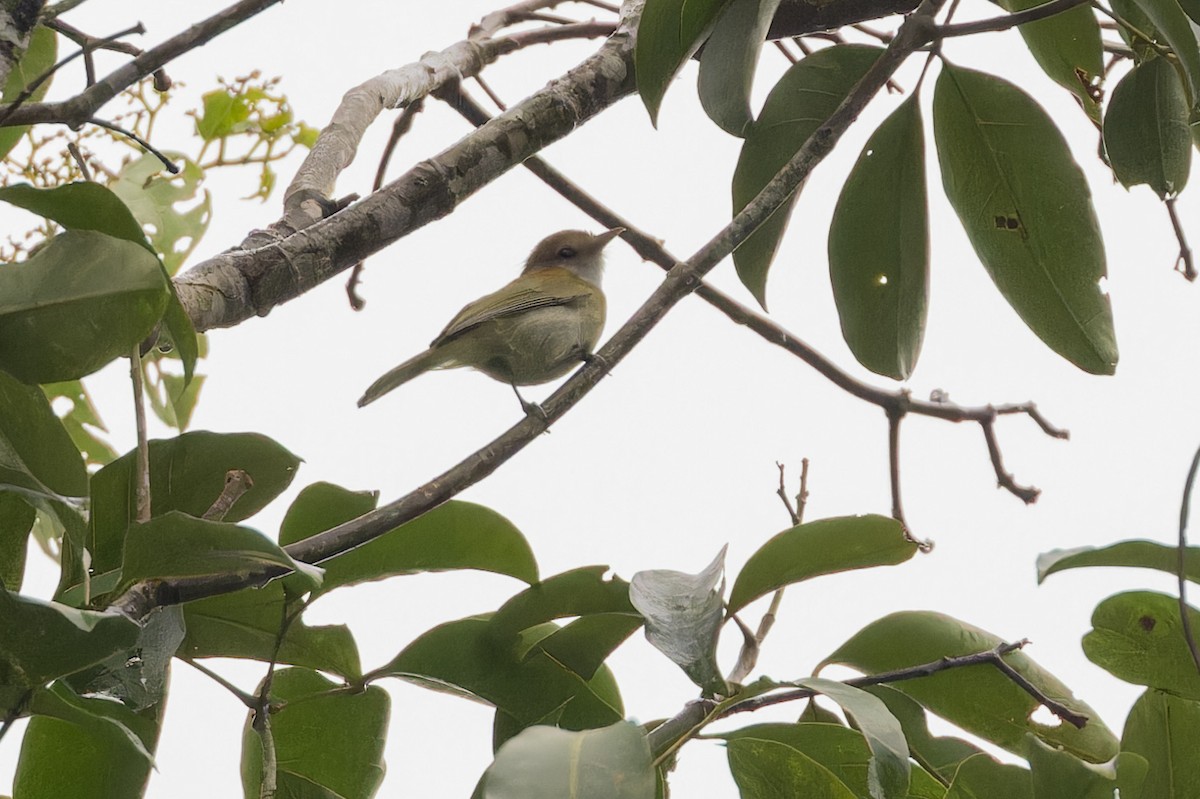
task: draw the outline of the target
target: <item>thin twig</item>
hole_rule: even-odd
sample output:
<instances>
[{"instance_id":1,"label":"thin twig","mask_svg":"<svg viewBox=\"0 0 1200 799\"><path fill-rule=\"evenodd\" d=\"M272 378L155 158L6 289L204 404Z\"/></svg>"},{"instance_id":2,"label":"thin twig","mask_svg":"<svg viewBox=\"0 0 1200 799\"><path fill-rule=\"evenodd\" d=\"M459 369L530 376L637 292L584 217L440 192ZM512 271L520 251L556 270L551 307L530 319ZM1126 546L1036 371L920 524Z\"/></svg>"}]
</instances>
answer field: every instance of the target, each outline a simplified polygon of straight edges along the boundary
<instances>
[{"instance_id":1,"label":"thin twig","mask_svg":"<svg viewBox=\"0 0 1200 799\"><path fill-rule=\"evenodd\" d=\"M793 506L785 485L785 466L780 462L775 462L779 473L779 480L776 492L789 515L793 526L798 526L801 522L801 516Z\"/></svg>"},{"instance_id":2,"label":"thin twig","mask_svg":"<svg viewBox=\"0 0 1200 799\"><path fill-rule=\"evenodd\" d=\"M1040 490L1032 486L1023 486L1016 483L1012 475L1004 467L1001 453L994 429L994 422L995 410L993 409L992 418L979 420L999 487L1004 488L1027 504L1033 504L1041 494Z\"/></svg>"},{"instance_id":3,"label":"thin twig","mask_svg":"<svg viewBox=\"0 0 1200 799\"><path fill-rule=\"evenodd\" d=\"M1194 264L1192 251L1187 241L1185 232L1178 216L1176 204L1177 196L1172 196L1165 199L1165 204L1180 248L1175 267L1176 271L1181 272L1187 280L1194 281L1197 277L1197 271Z\"/></svg>"},{"instance_id":4,"label":"thin twig","mask_svg":"<svg viewBox=\"0 0 1200 799\"><path fill-rule=\"evenodd\" d=\"M504 102L483 78L481 74L477 74L472 77L497 108L502 112L507 110L507 106Z\"/></svg>"},{"instance_id":5,"label":"thin twig","mask_svg":"<svg viewBox=\"0 0 1200 799\"><path fill-rule=\"evenodd\" d=\"M220 675L201 664L196 660L180 653L175 656L219 684L233 695L248 708L252 710L256 707L257 699L255 695L243 691Z\"/></svg>"},{"instance_id":6,"label":"thin twig","mask_svg":"<svg viewBox=\"0 0 1200 799\"><path fill-rule=\"evenodd\" d=\"M1181 505L1177 551L1177 573L1180 617L1185 640L1196 668L1200 672L1200 650L1195 639L1191 625L1190 612L1186 596L1187 577L1186 572L1187 540L1187 528L1191 495L1200 465L1200 449L1198 449L1192 461L1185 484L1185 488Z\"/></svg>"},{"instance_id":7,"label":"thin twig","mask_svg":"<svg viewBox=\"0 0 1200 799\"><path fill-rule=\"evenodd\" d=\"M157 158L163 164L165 169L172 174L177 174L181 171L179 167L165 155L140 136L132 131L123 128L113 123L93 117L86 120L90 123L124 136L132 140L144 150Z\"/></svg>"},{"instance_id":8,"label":"thin twig","mask_svg":"<svg viewBox=\"0 0 1200 799\"><path fill-rule=\"evenodd\" d=\"M69 152L76 164L84 181L91 182L93 178L82 152L75 141L71 141L66 145Z\"/></svg>"},{"instance_id":9,"label":"thin twig","mask_svg":"<svg viewBox=\"0 0 1200 799\"><path fill-rule=\"evenodd\" d=\"M151 496L148 443L143 384L142 363L139 347L135 347L130 354L131 364L130 370L136 425L137 443L135 461L135 497L136 521L141 524L151 520Z\"/></svg>"},{"instance_id":10,"label":"thin twig","mask_svg":"<svg viewBox=\"0 0 1200 799\"><path fill-rule=\"evenodd\" d=\"M204 513L201 517L206 520L222 521L237 500L253 487L254 482L248 473L240 469L232 469L227 471L225 481L220 495Z\"/></svg>"},{"instance_id":11,"label":"thin twig","mask_svg":"<svg viewBox=\"0 0 1200 799\"><path fill-rule=\"evenodd\" d=\"M1015 27L1059 14L1078 6L1086 4L1089 0L1049 0L1051 1L1021 11L983 20L940 26L938 36L943 39L989 32L996 32L1009 30Z\"/></svg>"},{"instance_id":12,"label":"thin twig","mask_svg":"<svg viewBox=\"0 0 1200 799\"><path fill-rule=\"evenodd\" d=\"M900 426L907 411L902 404L889 408L887 412L888 430L889 477L890 482L892 509L892 516L907 531L908 526L905 520L902 506L900 484L900 467L899 440Z\"/></svg>"},{"instance_id":13,"label":"thin twig","mask_svg":"<svg viewBox=\"0 0 1200 799\"><path fill-rule=\"evenodd\" d=\"M798 60L795 55L790 52L782 39L773 40L773 43L777 50L782 53L785 58L792 64L798 63Z\"/></svg>"}]
</instances>

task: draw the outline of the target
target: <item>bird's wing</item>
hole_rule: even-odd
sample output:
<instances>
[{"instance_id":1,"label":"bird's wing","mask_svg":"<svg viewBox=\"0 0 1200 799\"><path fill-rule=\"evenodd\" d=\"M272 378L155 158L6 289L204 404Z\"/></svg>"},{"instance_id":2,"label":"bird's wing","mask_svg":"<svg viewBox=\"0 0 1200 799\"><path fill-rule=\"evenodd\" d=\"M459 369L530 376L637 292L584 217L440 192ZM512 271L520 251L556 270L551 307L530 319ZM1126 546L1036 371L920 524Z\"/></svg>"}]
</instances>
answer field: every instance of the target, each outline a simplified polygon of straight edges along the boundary
<instances>
[{"instance_id":1,"label":"bird's wing","mask_svg":"<svg viewBox=\"0 0 1200 799\"><path fill-rule=\"evenodd\" d=\"M522 275L500 290L482 297L464 307L450 322L434 341L433 346L444 343L488 321L538 308L571 304L581 298L589 296L595 289L567 269L549 268L527 275Z\"/></svg>"}]
</instances>

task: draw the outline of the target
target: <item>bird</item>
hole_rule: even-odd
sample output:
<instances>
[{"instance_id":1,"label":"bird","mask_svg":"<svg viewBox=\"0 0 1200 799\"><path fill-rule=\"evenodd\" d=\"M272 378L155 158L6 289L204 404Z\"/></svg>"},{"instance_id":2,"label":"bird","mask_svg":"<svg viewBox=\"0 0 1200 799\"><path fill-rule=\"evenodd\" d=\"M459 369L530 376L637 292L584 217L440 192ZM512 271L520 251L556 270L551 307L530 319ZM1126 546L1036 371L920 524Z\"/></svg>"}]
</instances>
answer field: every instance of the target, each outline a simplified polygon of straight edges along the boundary
<instances>
[{"instance_id":1,"label":"bird","mask_svg":"<svg viewBox=\"0 0 1200 799\"><path fill-rule=\"evenodd\" d=\"M605 323L606 301L601 285L605 247L625 230L618 227L596 234L578 230L563 230L547 236L533 248L520 275L503 287L464 306L431 343L429 348L387 372L370 386L356 404L362 408L419 375L434 369L472 367L512 387L527 414L537 407L523 399L517 387L545 383L566 375L577 363L590 361Z\"/></svg>"}]
</instances>

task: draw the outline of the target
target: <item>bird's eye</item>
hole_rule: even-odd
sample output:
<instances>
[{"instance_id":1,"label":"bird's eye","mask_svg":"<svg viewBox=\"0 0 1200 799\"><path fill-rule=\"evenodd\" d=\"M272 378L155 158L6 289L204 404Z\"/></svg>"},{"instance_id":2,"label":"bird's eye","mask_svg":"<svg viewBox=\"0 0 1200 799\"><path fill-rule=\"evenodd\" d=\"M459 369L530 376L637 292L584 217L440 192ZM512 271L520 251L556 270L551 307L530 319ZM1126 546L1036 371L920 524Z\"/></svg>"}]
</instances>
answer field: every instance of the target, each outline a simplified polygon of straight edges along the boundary
<instances>
[{"instance_id":1,"label":"bird's eye","mask_svg":"<svg viewBox=\"0 0 1200 799\"><path fill-rule=\"evenodd\" d=\"M575 249L571 247L562 247L557 254L559 258L568 259L575 257L577 253Z\"/></svg>"}]
</instances>

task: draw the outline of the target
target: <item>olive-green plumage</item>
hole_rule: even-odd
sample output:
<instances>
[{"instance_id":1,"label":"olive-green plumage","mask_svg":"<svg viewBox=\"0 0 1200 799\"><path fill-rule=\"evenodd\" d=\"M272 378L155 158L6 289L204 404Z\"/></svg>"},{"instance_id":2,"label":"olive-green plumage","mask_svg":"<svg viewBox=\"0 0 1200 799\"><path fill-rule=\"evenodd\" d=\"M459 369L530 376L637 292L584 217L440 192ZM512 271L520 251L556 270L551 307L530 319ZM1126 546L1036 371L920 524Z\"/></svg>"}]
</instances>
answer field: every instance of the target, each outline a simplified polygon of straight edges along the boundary
<instances>
[{"instance_id":1,"label":"olive-green plumage","mask_svg":"<svg viewBox=\"0 0 1200 799\"><path fill-rule=\"evenodd\" d=\"M605 324L605 298L600 286L604 246L623 231L619 228L596 235L570 230L552 234L534 248L521 275L502 288L463 307L425 351L389 371L369 387L357 404L361 407L428 370L469 366L514 387L544 383L563 376L592 353Z\"/></svg>"}]
</instances>

